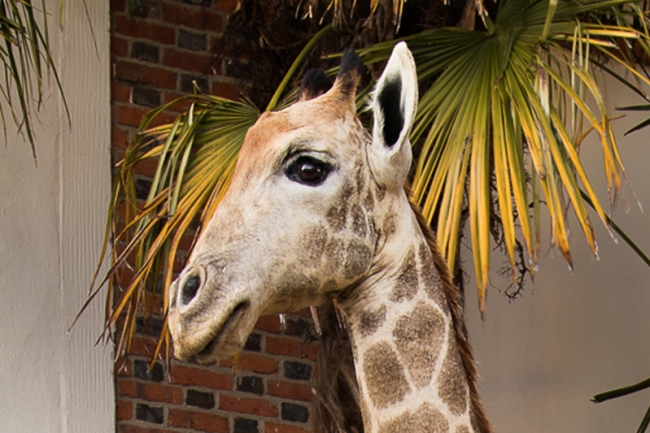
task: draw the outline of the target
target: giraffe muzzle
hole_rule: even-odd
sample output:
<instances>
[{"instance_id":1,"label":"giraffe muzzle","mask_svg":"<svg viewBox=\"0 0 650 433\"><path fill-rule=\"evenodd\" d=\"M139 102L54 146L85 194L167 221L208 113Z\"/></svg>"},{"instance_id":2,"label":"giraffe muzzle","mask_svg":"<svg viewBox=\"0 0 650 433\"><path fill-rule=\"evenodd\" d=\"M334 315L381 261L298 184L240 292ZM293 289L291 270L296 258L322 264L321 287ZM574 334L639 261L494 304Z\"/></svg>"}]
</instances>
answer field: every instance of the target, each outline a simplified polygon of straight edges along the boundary
<instances>
[{"instance_id":1,"label":"giraffe muzzle","mask_svg":"<svg viewBox=\"0 0 650 433\"><path fill-rule=\"evenodd\" d=\"M222 357L230 355L241 349L246 336L252 326L250 317L251 303L247 296L240 293L235 296L231 296L233 292L222 289L223 279L221 275L216 275L212 266L195 265L184 270L176 281L170 286L170 305L168 315L169 330L172 336L175 356L181 360L195 355L199 363L211 363Z\"/></svg>"}]
</instances>

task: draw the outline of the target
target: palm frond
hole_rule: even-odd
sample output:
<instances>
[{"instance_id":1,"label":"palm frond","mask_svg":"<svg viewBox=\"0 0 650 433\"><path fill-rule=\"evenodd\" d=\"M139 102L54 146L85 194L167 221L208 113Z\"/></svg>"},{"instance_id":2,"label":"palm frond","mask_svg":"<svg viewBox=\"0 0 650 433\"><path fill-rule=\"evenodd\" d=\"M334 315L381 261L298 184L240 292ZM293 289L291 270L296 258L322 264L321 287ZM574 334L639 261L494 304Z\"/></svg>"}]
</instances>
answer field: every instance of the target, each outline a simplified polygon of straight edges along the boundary
<instances>
[{"instance_id":1,"label":"palm frond","mask_svg":"<svg viewBox=\"0 0 650 433\"><path fill-rule=\"evenodd\" d=\"M8 108L14 122L25 133L30 144L33 156L36 161L36 152L32 122L32 112L34 105L39 106L42 102L44 82L48 73L52 74L56 85L63 98L64 107L69 118L69 112L58 75L51 55L47 24L48 14L44 0L37 7L31 2L19 0L0 0L0 36L4 43L0 45L0 61L4 64L5 82L0 87L4 101L0 106L0 116L6 136L6 122L5 113Z\"/></svg>"},{"instance_id":2,"label":"palm frond","mask_svg":"<svg viewBox=\"0 0 650 433\"><path fill-rule=\"evenodd\" d=\"M113 242L114 254L111 266L104 279L97 284L93 281L92 298L109 279L119 278L119 273L128 270L128 258L133 260L133 272L114 306L111 288L107 300L107 327L124 316L124 325L119 336L118 353L128 351L138 315L152 313L145 305L155 300L164 306L157 314L163 314L167 304L167 291L159 289L168 287L184 256L180 249L188 250L201 230L200 221L208 220L223 196L233 172L238 153L247 131L259 117L258 109L245 102L236 102L213 96L197 94L180 98L149 113L143 120L139 128L142 132L136 136L119 165L109 213L114 225L108 228L115 234ZM143 200L136 195L136 166L150 159L157 160L157 165L147 197ZM158 115L174 104L191 101L190 108L171 124L149 127Z\"/></svg>"},{"instance_id":3,"label":"palm frond","mask_svg":"<svg viewBox=\"0 0 650 433\"><path fill-rule=\"evenodd\" d=\"M413 195L437 230L439 246L453 270L457 262L462 213L468 212L476 278L481 309L489 281L491 213L498 210L503 226L503 240L514 275L515 247L519 233L528 256L530 269L534 269L539 250L540 200L544 200L551 222L552 241L572 265L565 210L568 205L573 209L589 247L597 254L592 224L579 191L582 186L604 226L609 227L603 207L597 198L578 155L580 143L588 131L594 131L601 143L611 203L625 181L625 174L603 98L593 72L599 64L591 60L604 57L630 70L634 69L619 48L621 41L648 41L648 34L631 27L629 15L640 13L637 8L624 8L630 1L544 1L522 2L507 0L501 2L493 27L480 31L447 28L428 31L406 38L418 65L418 78L424 82L436 76L434 84L422 95L411 140L423 147L415 169ZM364 60L369 63L385 60L394 44L392 40L363 51ZM596 103L586 104L587 95Z\"/></svg>"}]
</instances>

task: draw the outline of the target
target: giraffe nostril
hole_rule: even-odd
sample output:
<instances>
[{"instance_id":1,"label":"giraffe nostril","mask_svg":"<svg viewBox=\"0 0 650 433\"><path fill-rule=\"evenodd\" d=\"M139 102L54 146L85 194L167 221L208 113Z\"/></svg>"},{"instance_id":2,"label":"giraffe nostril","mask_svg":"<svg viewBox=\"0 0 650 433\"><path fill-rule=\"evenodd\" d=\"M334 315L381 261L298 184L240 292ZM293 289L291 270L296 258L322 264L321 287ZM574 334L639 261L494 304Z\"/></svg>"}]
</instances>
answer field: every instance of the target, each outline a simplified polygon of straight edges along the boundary
<instances>
[{"instance_id":1,"label":"giraffe nostril","mask_svg":"<svg viewBox=\"0 0 650 433\"><path fill-rule=\"evenodd\" d=\"M201 279L198 275L194 275L185 280L182 287L182 304L187 305L195 298L198 291L201 285Z\"/></svg>"}]
</instances>

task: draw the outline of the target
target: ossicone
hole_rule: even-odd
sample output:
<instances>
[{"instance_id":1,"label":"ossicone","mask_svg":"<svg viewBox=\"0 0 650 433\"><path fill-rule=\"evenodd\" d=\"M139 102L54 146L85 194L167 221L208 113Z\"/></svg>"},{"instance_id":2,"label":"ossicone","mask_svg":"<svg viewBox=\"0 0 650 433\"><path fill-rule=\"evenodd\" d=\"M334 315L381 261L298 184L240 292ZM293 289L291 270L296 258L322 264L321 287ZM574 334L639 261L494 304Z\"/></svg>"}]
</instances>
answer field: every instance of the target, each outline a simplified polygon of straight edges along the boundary
<instances>
[{"instance_id":1,"label":"ossicone","mask_svg":"<svg viewBox=\"0 0 650 433\"><path fill-rule=\"evenodd\" d=\"M313 99L329 91L333 84L331 79L322 68L314 68L307 71L303 77L298 93L298 101L304 101Z\"/></svg>"},{"instance_id":2,"label":"ossicone","mask_svg":"<svg viewBox=\"0 0 650 433\"><path fill-rule=\"evenodd\" d=\"M365 67L362 60L356 53L353 48L349 48L344 54L342 60L340 69L336 79L335 85L338 87L338 91L345 97L355 96L357 87L365 70Z\"/></svg>"}]
</instances>

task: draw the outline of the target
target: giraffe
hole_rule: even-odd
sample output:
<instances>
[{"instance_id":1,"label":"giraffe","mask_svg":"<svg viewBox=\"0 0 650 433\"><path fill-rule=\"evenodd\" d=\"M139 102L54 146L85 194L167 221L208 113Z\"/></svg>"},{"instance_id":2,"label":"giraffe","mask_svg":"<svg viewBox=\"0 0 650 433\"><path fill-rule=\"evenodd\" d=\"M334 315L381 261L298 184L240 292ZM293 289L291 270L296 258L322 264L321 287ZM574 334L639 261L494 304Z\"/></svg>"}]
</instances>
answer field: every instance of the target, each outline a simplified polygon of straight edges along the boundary
<instances>
[{"instance_id":1,"label":"giraffe","mask_svg":"<svg viewBox=\"0 0 650 433\"><path fill-rule=\"evenodd\" d=\"M371 104L375 124L370 135L357 118L355 96L363 65L352 49L344 55L339 74L330 90L323 86L323 73L306 74L297 103L281 111L264 113L246 135L229 189L200 236L184 270L170 287L168 320L176 357L183 359L194 354L199 362L212 362L240 351L260 315L295 311L336 299L346 320L351 339L365 433L415 432L485 433L491 431L476 393L473 357L461 329L458 303L446 266L436 250L433 236L410 202L404 187L412 160L409 136L417 105L417 80L414 59L404 42L397 44L376 86Z\"/></svg>"}]
</instances>

